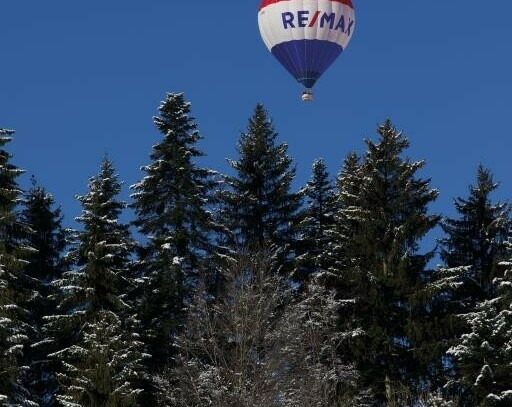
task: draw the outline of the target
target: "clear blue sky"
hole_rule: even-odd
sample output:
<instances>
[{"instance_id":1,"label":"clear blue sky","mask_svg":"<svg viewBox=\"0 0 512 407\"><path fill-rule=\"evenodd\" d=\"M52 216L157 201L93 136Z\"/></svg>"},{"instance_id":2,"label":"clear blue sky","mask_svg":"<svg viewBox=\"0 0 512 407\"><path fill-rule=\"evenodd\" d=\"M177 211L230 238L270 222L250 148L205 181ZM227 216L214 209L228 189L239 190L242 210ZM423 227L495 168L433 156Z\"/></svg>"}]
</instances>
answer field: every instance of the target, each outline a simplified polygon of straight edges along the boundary
<instances>
[{"instance_id":1,"label":"clear blue sky","mask_svg":"<svg viewBox=\"0 0 512 407\"><path fill-rule=\"evenodd\" d=\"M316 101L310 105L299 102L300 88L267 51L260 38L257 23L258 0L186 0L92 0L85 2L62 0L14 0L0 3L0 126L18 131L9 148L15 155L14 163L27 170L24 186L33 173L63 207L69 225L80 210L73 195L85 193L88 177L96 173L103 154L110 154L126 187L141 178L140 166L148 163L151 147L159 138L151 120L167 91L184 91L205 138L200 147L209 154L200 164L226 172L225 157L236 157L235 144L257 101L263 102L273 117L281 140L286 141L298 167L297 186L309 178L311 164L315 157L324 157L334 175L348 151L364 151L363 137L374 137L376 125L389 116L411 138L410 157L428 161L423 176L432 177L432 185L442 193L433 210L452 214L452 197L465 194L479 162L491 167L502 186L497 197L506 199L512 196L511 161L512 58L510 53L512 38L512 1L483 2L474 0L425 1L397 0L391 1L355 0L358 26L348 50L316 85Z\"/></svg>"}]
</instances>

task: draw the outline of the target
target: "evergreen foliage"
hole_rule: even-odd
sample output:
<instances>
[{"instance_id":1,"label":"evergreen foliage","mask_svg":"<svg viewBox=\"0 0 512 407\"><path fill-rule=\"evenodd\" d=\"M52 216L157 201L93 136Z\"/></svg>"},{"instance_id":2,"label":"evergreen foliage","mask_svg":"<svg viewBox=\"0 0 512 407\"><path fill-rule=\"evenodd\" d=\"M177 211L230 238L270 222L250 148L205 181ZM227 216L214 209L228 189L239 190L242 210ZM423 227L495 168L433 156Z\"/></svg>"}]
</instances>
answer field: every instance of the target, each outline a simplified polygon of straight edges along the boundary
<instances>
[{"instance_id":1,"label":"evergreen foliage","mask_svg":"<svg viewBox=\"0 0 512 407\"><path fill-rule=\"evenodd\" d=\"M160 114L154 120L157 128L162 136L162 140L154 146L150 156L152 163L141 168L147 175L138 183L132 186L134 202L133 206L137 216L135 223L140 233L147 238L147 244L140 250L140 261L138 265L146 282L142 302L142 321L151 358L152 369L156 370L170 362L173 351L173 338L182 322L184 302L192 295L201 261L212 249L210 235L213 229L212 216L208 209L209 197L215 184L213 180L214 173L197 165L194 160L205 155L195 146L202 138L197 130L197 126L190 114L191 106L185 99L183 94L169 93L159 108Z\"/></svg>"},{"instance_id":2,"label":"evergreen foliage","mask_svg":"<svg viewBox=\"0 0 512 407\"><path fill-rule=\"evenodd\" d=\"M419 339L416 335L416 317L422 310L416 299L417 292L422 284L422 277L431 254L419 254L419 241L438 223L438 216L428 214L428 205L436 199L437 191L429 188L430 181L419 178L417 173L424 165L423 161L413 162L402 156L409 145L407 138L388 121L378 127L379 142L367 141L368 150L361 164L357 165L357 159L353 154L348 158L340 179L340 197L342 204L337 218L342 224L337 226L340 247L336 247L338 268L331 268L328 274L329 280L335 278L338 294L355 304L343 313L345 329L351 327L355 334L345 345L344 353L353 355L354 361L361 375L363 388L371 388L380 406L386 403L400 403L402 388L416 388L423 373L418 358Z\"/></svg>"},{"instance_id":3,"label":"evergreen foliage","mask_svg":"<svg viewBox=\"0 0 512 407\"><path fill-rule=\"evenodd\" d=\"M475 292L471 294L473 303L486 297L496 275L496 271L499 261L503 257L505 250L505 244L510 230L509 205L502 203L493 203L489 196L498 188L499 184L494 182L492 172L480 165L477 171L476 185L469 187L469 195L468 199L458 198L454 202L459 218L447 218L442 225L447 237L441 241L442 247L441 256L447 268L467 266L471 268L471 274L464 277L468 286L471 279L473 287L467 287Z\"/></svg>"},{"instance_id":4,"label":"evergreen foliage","mask_svg":"<svg viewBox=\"0 0 512 407\"><path fill-rule=\"evenodd\" d=\"M443 359L445 352L465 333L470 332L466 319L457 316L473 313L481 302L489 299L492 293L493 281L499 274L499 264L506 252L505 246L511 225L509 216L510 208L508 204L492 202L491 195L498 187L498 183L494 182L492 172L480 165L477 171L476 184L469 187L469 194L467 198L456 198L454 204L459 218L446 218L442 224L446 237L441 240L441 255L445 265L434 273L426 291L431 311L429 324L430 330L424 337L429 344L432 361L433 376L442 384L442 378L447 373L452 379L457 366ZM456 389L452 387L451 392L465 393L463 389Z\"/></svg>"},{"instance_id":5,"label":"evergreen foliage","mask_svg":"<svg viewBox=\"0 0 512 407\"><path fill-rule=\"evenodd\" d=\"M24 286L22 270L27 264L26 258L33 250L21 242L29 231L21 222L17 207L20 202L22 192L18 186L17 179L24 171L18 168L10 162L11 156L4 148L15 132L0 128L0 404L8 406L31 406L36 405L30 399L29 393L22 383L22 375L27 367L23 365L24 347L27 343L30 330L29 318L30 314L23 306L31 294Z\"/></svg>"},{"instance_id":6,"label":"evergreen foliage","mask_svg":"<svg viewBox=\"0 0 512 407\"><path fill-rule=\"evenodd\" d=\"M235 175L226 177L227 190L223 195L224 209L221 217L229 233L226 239L233 251L242 248L260 249L270 246L276 252L277 267L289 266L290 255L295 237L294 226L297 220L297 212L300 206L300 198L298 194L291 192L291 185L295 175L295 170L292 166L292 160L287 154L287 144L276 144L277 135L267 112L262 104L257 104L248 124L247 131L242 134L237 148L239 156L237 160L228 160L229 165L235 170Z\"/></svg>"},{"instance_id":7,"label":"evergreen foliage","mask_svg":"<svg viewBox=\"0 0 512 407\"><path fill-rule=\"evenodd\" d=\"M505 269L504 275L494 280L490 290L492 294L490 298L480 303L475 311L465 315L465 319L471 327L470 332L462 335L460 342L449 350L449 354L454 357L460 371L460 382L470 389L473 395L474 405L489 407L504 407L512 405L512 271L512 251L511 249L508 261L501 262L500 266Z\"/></svg>"},{"instance_id":8,"label":"evergreen foliage","mask_svg":"<svg viewBox=\"0 0 512 407\"><path fill-rule=\"evenodd\" d=\"M440 223L445 236L438 243L443 264L434 271L427 269L435 251L425 251L422 240L441 220L429 211L438 194L421 175L425 163L407 158L408 140L389 120L377 127L378 141L367 140L365 154L348 154L333 186L323 160L315 160L310 181L297 193L292 190L296 170L263 105L258 103L238 144L238 159L227 160L233 172L224 177L197 164L204 155L197 147L201 137L184 94L168 93L154 121L161 137L150 154L150 164L141 168L145 177L132 187L138 244L132 239L128 225L119 220L127 206L119 198L121 184L110 159L103 160L99 174L90 179L88 193L77 198L82 206L79 231L64 230L62 215L50 194L34 182L25 196L17 182L23 171L12 164L6 147L14 132L0 128L0 405L8 407L348 407L512 407L512 239L511 204L492 201L497 185L490 170L481 165L466 197L454 199L456 214Z\"/></svg>"},{"instance_id":9,"label":"evergreen foliage","mask_svg":"<svg viewBox=\"0 0 512 407\"><path fill-rule=\"evenodd\" d=\"M63 219L60 207L55 208L54 197L50 194L33 179L31 189L27 192L23 204L22 223L30 228L30 232L26 238L27 245L34 249L29 258L28 263L24 268L25 275L29 277L36 290L40 295L34 308L39 310L40 315L34 315L39 321L44 314L44 298L51 292L50 283L61 277L63 265L62 254L68 243L68 233L62 225Z\"/></svg>"},{"instance_id":10,"label":"evergreen foliage","mask_svg":"<svg viewBox=\"0 0 512 407\"><path fill-rule=\"evenodd\" d=\"M299 193L306 199L306 207L300 214L300 221L297 226L298 238L297 246L296 270L295 279L300 281L307 280L312 273L319 272L321 256L325 246L329 243L330 239L328 231L333 229L335 223L334 219L337 204L335 192L326 167L324 160L318 158L313 165L313 171L311 179Z\"/></svg>"},{"instance_id":11,"label":"evergreen foliage","mask_svg":"<svg viewBox=\"0 0 512 407\"><path fill-rule=\"evenodd\" d=\"M27 192L23 203L22 222L30 228L30 232L25 240L26 245L34 249L28 259L28 263L24 268L24 286L30 288L32 294L25 306L31 310L30 321L32 328L30 338L31 346L25 348L25 359L29 367L24 379L34 399L41 407L54 405L55 401L54 394L57 388L55 373L56 369L55 362L50 361L47 357L47 349L43 346L36 346L43 340L43 317L55 314L57 304L49 298L56 292L52 287L52 283L61 277L64 270L64 266L61 256L67 244L67 232L62 225L61 208L54 208L55 204L52 195L47 193L45 189L37 185L33 178L31 189Z\"/></svg>"},{"instance_id":12,"label":"evergreen foliage","mask_svg":"<svg viewBox=\"0 0 512 407\"><path fill-rule=\"evenodd\" d=\"M334 221L331 228L326 231L328 241L320 255L320 260L324 283L330 280L330 284L338 285L343 284L343 278L340 274L341 270L346 270L350 265L350 244L352 237L352 232L356 227L359 221L364 218L366 209L358 204L359 195L363 177L360 163L360 159L356 153L349 153L345 159L341 170L336 180L337 193L335 205L336 209L334 213ZM338 290L343 291L342 287L338 286Z\"/></svg>"},{"instance_id":13,"label":"evergreen foliage","mask_svg":"<svg viewBox=\"0 0 512 407\"><path fill-rule=\"evenodd\" d=\"M63 274L62 278L54 283L60 291L59 295L58 314L47 317L46 330L53 336L47 340L68 345L50 355L62 364L62 369L58 375L60 390L57 398L64 407L95 407L136 406L140 389L135 386L143 376L142 362L145 356L142 352L142 345L134 328L137 322L133 307L126 301L127 293L135 284L130 275L130 256L134 245L126 225L119 223L119 217L126 204L115 199L121 188L111 161L104 159L100 173L89 181L89 193L78 198L83 208L82 215L76 220L83 225L83 230L77 233L76 244L69 256L76 268Z\"/></svg>"}]
</instances>

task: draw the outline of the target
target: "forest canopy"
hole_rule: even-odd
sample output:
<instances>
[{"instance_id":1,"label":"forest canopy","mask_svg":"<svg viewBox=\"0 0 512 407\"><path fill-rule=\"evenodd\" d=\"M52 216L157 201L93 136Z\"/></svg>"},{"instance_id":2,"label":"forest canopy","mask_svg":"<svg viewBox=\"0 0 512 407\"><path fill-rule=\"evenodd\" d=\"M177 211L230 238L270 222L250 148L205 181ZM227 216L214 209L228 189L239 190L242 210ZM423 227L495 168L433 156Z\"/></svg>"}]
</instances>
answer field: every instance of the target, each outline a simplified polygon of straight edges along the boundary
<instances>
[{"instance_id":1,"label":"forest canopy","mask_svg":"<svg viewBox=\"0 0 512 407\"><path fill-rule=\"evenodd\" d=\"M263 104L257 104L237 145L237 156L228 160L230 175L202 166L201 133L183 93L168 93L153 120L161 139L153 146L127 203L120 198L122 183L111 159L105 156L97 173L89 179L87 192L77 198L81 206L76 228L67 227L60 207L50 192L34 180L26 191L19 186L25 170L17 167L9 149L15 131L0 129L0 404L5 406L76 407L218 407L465 406L506 407L512 405L512 234L509 202L496 201L493 194L499 187L491 169L479 165L465 196L455 197L453 217L431 212L439 193L423 175L429 172L425 162L408 158L409 138L389 120L379 125L362 154L348 153L336 175L329 175L325 159L314 160L310 180L294 191L295 165ZM438 227L443 235L433 247L426 247L425 236Z\"/></svg>"}]
</instances>

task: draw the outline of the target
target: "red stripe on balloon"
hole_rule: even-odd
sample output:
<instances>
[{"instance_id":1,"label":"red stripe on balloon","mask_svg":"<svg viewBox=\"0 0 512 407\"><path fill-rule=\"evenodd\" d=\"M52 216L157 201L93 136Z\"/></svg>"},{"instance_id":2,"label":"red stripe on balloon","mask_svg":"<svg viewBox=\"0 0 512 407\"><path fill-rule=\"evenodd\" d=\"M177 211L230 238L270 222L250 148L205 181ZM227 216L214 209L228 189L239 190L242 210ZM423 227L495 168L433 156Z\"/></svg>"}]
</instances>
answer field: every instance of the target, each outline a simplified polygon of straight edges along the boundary
<instances>
[{"instance_id":1,"label":"red stripe on balloon","mask_svg":"<svg viewBox=\"0 0 512 407\"><path fill-rule=\"evenodd\" d=\"M309 27L314 27L318 19L320 13L321 13L320 11L316 11L315 15L314 16L309 25Z\"/></svg>"},{"instance_id":2,"label":"red stripe on balloon","mask_svg":"<svg viewBox=\"0 0 512 407\"><path fill-rule=\"evenodd\" d=\"M262 2L260 6L260 10L267 6L284 1L294 1L292 0L262 0ZM331 0L329 1L334 2L341 3L347 5L352 8L354 8L353 5L352 0Z\"/></svg>"}]
</instances>

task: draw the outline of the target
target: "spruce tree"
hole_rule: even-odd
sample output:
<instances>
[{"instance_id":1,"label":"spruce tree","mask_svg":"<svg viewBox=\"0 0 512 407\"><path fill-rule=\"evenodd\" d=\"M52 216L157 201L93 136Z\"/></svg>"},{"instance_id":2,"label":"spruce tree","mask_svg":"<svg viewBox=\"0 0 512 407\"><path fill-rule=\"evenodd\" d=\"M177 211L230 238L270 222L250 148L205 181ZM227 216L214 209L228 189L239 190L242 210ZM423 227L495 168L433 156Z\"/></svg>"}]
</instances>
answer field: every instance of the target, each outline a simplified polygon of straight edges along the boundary
<instances>
[{"instance_id":1,"label":"spruce tree","mask_svg":"<svg viewBox=\"0 0 512 407\"><path fill-rule=\"evenodd\" d=\"M324 283L328 280L334 285L344 283L340 279L340 271L348 269L350 256L350 241L352 237L352 231L356 229L357 223L360 218L364 217L365 209L358 202L360 190L362 183L362 174L359 155L352 152L345 159L342 168L337 177L336 184L335 210L331 227L327 229L325 233L328 239L328 243L324 247L320 255L320 261L322 276ZM338 290L342 291L342 287L338 286Z\"/></svg>"},{"instance_id":2,"label":"spruce tree","mask_svg":"<svg viewBox=\"0 0 512 407\"><path fill-rule=\"evenodd\" d=\"M146 335L145 340L149 347L151 369L157 371L170 362L174 351L173 338L182 323L184 303L192 294L200 265L206 254L212 251L210 236L212 229L212 217L208 209L210 193L214 186L212 171L199 167L195 160L205 155L196 146L201 139L194 118L190 116L191 104L186 102L183 94L169 93L159 108L159 115L153 120L163 139L154 146L150 156L152 163L141 168L146 174L143 180L133 186L134 207L137 217L135 223L140 233L147 238L147 244L141 249L139 267L146 282L142 302L142 318Z\"/></svg>"},{"instance_id":3,"label":"spruce tree","mask_svg":"<svg viewBox=\"0 0 512 407\"><path fill-rule=\"evenodd\" d=\"M491 171L479 165L475 185L470 185L468 198L456 198L454 202L458 217L445 219L441 224L446 236L441 241L441 257L445 264L433 274L426 290L430 314L428 325L429 335L425 338L432 361L433 380L437 380L443 386L443 376L447 376L451 382L458 369L457 365L444 359L445 353L463 334L470 332L466 319L458 316L474 312L479 303L489 298L493 288L493 281L499 274L498 264L505 254L505 243L510 230L509 205L491 201L491 195L500 185L494 181ZM456 388L452 385L450 391L465 394L463 388Z\"/></svg>"},{"instance_id":4,"label":"spruce tree","mask_svg":"<svg viewBox=\"0 0 512 407\"><path fill-rule=\"evenodd\" d=\"M31 294L24 286L23 281L22 269L27 264L26 258L33 250L22 244L22 240L29 230L21 223L17 207L20 202L22 193L16 179L24 172L10 162L11 155L3 148L10 140L14 132L0 128L0 404L8 406L32 406L36 404L31 401L28 390L22 384L22 375L26 368L22 363L24 354L24 349L27 345L30 328L28 321L29 311L22 307Z\"/></svg>"},{"instance_id":5,"label":"spruce tree","mask_svg":"<svg viewBox=\"0 0 512 407\"><path fill-rule=\"evenodd\" d=\"M438 223L438 216L428 214L428 205L436 199L438 191L430 189L430 181L419 178L417 173L424 165L423 161L413 162L403 156L409 144L407 138L388 121L378 127L379 142L367 141L368 149L360 166L354 154L347 160L344 174L340 179L340 187L341 199L346 202L340 207L337 218L340 223L336 228L339 239L337 266L332 266L328 275L336 278L337 291L347 302L347 308L342 314L343 326L353 327L354 335L346 339L340 348L344 354L351 354L360 373L362 388L370 388L378 401L378 405L404 402L403 389L414 389L423 374L417 353L420 339L415 334L417 322L414 317L423 311L415 299L418 290L422 285L422 276L432 253L423 254L419 253L419 242Z\"/></svg>"},{"instance_id":6,"label":"spruce tree","mask_svg":"<svg viewBox=\"0 0 512 407\"><path fill-rule=\"evenodd\" d=\"M137 386L143 375L142 363L144 356L141 343L135 330L137 321L133 308L127 300L129 292L135 285L130 273L130 258L134 245L127 227L118 221L125 204L117 200L121 187L111 162L105 158L99 174L90 180L88 194L78 197L84 210L77 221L83 225L83 230L77 233L76 245L68 256L76 268L64 273L63 277L54 284L60 289L58 309L59 314L47 317L46 331L54 335L46 341L67 342L67 346L49 355L62 363L62 369L58 376L60 387L57 399L64 407L93 407L138 406L137 398L141 390Z\"/></svg>"},{"instance_id":7,"label":"spruce tree","mask_svg":"<svg viewBox=\"0 0 512 407\"><path fill-rule=\"evenodd\" d=\"M22 213L22 222L30 228L30 232L25 238L27 245L34 249L28 260L28 264L24 268L24 272L32 281L38 293L43 297L47 296L51 291L49 283L61 277L63 264L62 253L66 247L68 234L62 225L63 219L61 207L56 208L53 196L42 187L38 185L33 177L32 187L25 195ZM38 314L44 314L44 310L38 307ZM40 315L33 315L40 319Z\"/></svg>"},{"instance_id":8,"label":"spruce tree","mask_svg":"<svg viewBox=\"0 0 512 407\"><path fill-rule=\"evenodd\" d=\"M29 339L32 345L25 350L25 359L30 368L25 375L24 380L35 400L41 407L54 405L55 401L54 395L57 388L55 376L56 369L55 363L47 359L47 351L43 340L43 317L55 314L57 304L49 298L54 294L52 283L61 277L64 270L61 255L67 244L67 233L62 224L61 208L54 208L55 204L53 196L33 180L31 189L27 192L23 203L22 220L24 224L30 227L30 231L24 243L36 250L29 255L28 264L23 268L25 285L30 288L33 294L26 305L31 311L31 324L33 328Z\"/></svg>"},{"instance_id":9,"label":"spruce tree","mask_svg":"<svg viewBox=\"0 0 512 407\"><path fill-rule=\"evenodd\" d=\"M473 397L468 405L475 405L489 407L507 407L512 405L512 276L512 250L510 250L509 260L499 264L506 269L502 277L496 278L490 288L490 298L480 303L475 311L465 315L465 319L471 327L470 331L462 336L458 344L449 349L449 353L455 360L458 367L460 382L471 391ZM512 249L512 245L508 246Z\"/></svg>"},{"instance_id":10,"label":"spruce tree","mask_svg":"<svg viewBox=\"0 0 512 407\"><path fill-rule=\"evenodd\" d=\"M462 277L465 281L465 289L472 298L468 300L474 304L478 301L485 299L495 277L498 263L505 253L505 244L510 230L509 205L502 203L492 203L491 194L498 188L499 184L494 182L492 172L480 165L477 171L476 185L469 187L469 195L467 199L457 198L454 202L459 218L447 218L442 224L443 229L447 236L441 240L442 249L441 256L447 268L464 267L470 267L469 273Z\"/></svg>"},{"instance_id":11,"label":"spruce tree","mask_svg":"<svg viewBox=\"0 0 512 407\"><path fill-rule=\"evenodd\" d=\"M296 273L295 278L299 281L307 280L311 274L320 270L320 256L326 246L330 240L328 231L333 229L337 203L333 186L328 173L324 159L317 159L313 165L313 171L311 179L299 193L306 199L306 208L301 211L300 216L300 221L297 227L298 237L297 246Z\"/></svg>"},{"instance_id":12,"label":"spruce tree","mask_svg":"<svg viewBox=\"0 0 512 407\"><path fill-rule=\"evenodd\" d=\"M300 195L291 192L291 185L295 175L295 170L292 166L292 160L287 154L287 147L286 143L276 144L278 135L275 131L267 112L262 104L257 104L248 125L247 131L241 135L238 147L239 159L228 161L236 175L226 177L227 190L223 195L223 220L229 233L226 240L232 249L247 247L257 248L270 247L276 252L277 267L288 266L295 237L294 225L297 220L297 212L300 206Z\"/></svg>"}]
</instances>

